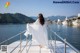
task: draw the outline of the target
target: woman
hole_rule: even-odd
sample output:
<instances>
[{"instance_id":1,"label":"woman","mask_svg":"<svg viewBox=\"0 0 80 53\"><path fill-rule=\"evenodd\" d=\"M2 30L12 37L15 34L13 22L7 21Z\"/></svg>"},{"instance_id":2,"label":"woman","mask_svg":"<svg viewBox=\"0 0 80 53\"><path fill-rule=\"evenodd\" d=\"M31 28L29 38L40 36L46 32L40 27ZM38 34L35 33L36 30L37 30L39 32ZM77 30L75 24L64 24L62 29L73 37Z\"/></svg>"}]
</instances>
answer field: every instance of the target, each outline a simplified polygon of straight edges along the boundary
<instances>
[{"instance_id":1,"label":"woman","mask_svg":"<svg viewBox=\"0 0 80 53\"><path fill-rule=\"evenodd\" d=\"M33 23L31 24L27 24L27 30L25 34L27 36L29 34L33 35L32 36L32 39L36 39L37 41L40 45L40 47L48 47L48 37L47 30L46 26L47 28L47 23L44 18L42 14L40 13L37 20Z\"/></svg>"}]
</instances>

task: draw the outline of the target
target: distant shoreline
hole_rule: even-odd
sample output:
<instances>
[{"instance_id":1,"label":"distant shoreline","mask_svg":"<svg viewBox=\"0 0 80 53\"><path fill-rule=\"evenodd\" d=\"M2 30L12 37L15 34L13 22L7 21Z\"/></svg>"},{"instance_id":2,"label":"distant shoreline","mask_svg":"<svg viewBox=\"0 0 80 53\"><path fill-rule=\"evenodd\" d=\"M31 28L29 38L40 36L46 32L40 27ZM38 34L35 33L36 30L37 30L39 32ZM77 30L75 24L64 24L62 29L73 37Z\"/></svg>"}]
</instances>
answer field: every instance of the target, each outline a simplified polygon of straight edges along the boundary
<instances>
[{"instance_id":1,"label":"distant shoreline","mask_svg":"<svg viewBox=\"0 0 80 53\"><path fill-rule=\"evenodd\" d=\"M13 14L11 13L8 13L4 14L0 14L0 25L11 24L11 25L14 24L24 24L31 23L35 21L33 18L27 16L20 13Z\"/></svg>"},{"instance_id":2,"label":"distant shoreline","mask_svg":"<svg viewBox=\"0 0 80 53\"><path fill-rule=\"evenodd\" d=\"M0 24L1 25L18 25L16 24L21 25L20 24L22 25L23 23L16 23L15 24L11 23L3 24L4 23ZM28 24L26 23L24 23L24 24Z\"/></svg>"}]
</instances>

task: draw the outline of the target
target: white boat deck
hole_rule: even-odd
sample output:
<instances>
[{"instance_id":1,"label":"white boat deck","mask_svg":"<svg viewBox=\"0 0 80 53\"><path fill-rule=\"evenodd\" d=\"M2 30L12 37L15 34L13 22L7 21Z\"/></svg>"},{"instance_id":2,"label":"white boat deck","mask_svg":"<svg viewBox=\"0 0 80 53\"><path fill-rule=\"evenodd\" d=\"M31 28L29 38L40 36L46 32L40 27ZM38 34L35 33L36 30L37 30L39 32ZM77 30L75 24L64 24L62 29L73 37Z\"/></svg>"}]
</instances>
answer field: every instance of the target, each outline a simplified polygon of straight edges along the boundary
<instances>
[{"instance_id":1,"label":"white boat deck","mask_svg":"<svg viewBox=\"0 0 80 53\"><path fill-rule=\"evenodd\" d=\"M40 48L39 45L36 41L32 41L32 45L30 41L29 43L27 44L27 46L25 47L26 44L26 41L24 41L22 42L22 46L21 49L23 49L24 48L24 50L22 51L22 53L50 53L50 49L47 48ZM19 44L20 44L20 41L17 41L9 45L8 45L8 50L7 53L20 53L20 45ZM0 53L6 53L6 52L2 52L0 51ZM17 45L19 45L18 47L16 48ZM16 49L14 49L15 47ZM31 46L30 46L31 45ZM25 48L24 48L25 47Z\"/></svg>"},{"instance_id":2,"label":"white boat deck","mask_svg":"<svg viewBox=\"0 0 80 53\"><path fill-rule=\"evenodd\" d=\"M52 44L53 47L50 47L50 49L47 48L40 48L39 45L36 41L32 41L32 45L31 42L28 43L27 46L25 47L26 44L26 41L24 41L22 42L22 46L21 49L23 49L24 48L24 50L22 51L22 53L55 53L53 51L51 48L54 48L54 43ZM13 42L12 44L8 45L8 50L7 50L7 53L20 53L20 45L19 44L20 44L20 41ZM64 53L64 44L61 42L60 41L56 41L56 51L57 53ZM67 53L76 53L76 52L74 52L72 49L69 48L68 45L67 48L66 48L67 50L66 49ZM3 52L0 50L0 53L6 53L6 52ZM19 45L18 47L15 46ZM15 50L14 48L16 48ZM53 41L54 42L54 41ZM25 48L24 48L25 47Z\"/></svg>"}]
</instances>

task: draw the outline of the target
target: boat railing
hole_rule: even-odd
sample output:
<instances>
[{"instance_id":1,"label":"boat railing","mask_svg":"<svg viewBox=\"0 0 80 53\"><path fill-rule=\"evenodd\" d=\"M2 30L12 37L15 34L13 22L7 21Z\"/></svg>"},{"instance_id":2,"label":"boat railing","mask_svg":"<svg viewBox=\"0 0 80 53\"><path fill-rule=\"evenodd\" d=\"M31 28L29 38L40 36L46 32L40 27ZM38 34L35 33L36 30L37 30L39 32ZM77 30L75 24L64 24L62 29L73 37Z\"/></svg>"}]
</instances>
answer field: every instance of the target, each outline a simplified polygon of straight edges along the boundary
<instances>
[{"instance_id":1,"label":"boat railing","mask_svg":"<svg viewBox=\"0 0 80 53\"><path fill-rule=\"evenodd\" d=\"M16 46L14 47L12 51L9 52L12 53L19 47L21 48L19 50L18 53L22 53L22 52L24 49L29 42L30 41L32 40L27 40L27 39L28 38L24 38L23 40L25 40L26 39L26 45L25 46L25 47L22 48L22 41L23 43L22 39L22 36L26 30L23 31L13 36L8 39L1 42L0 45L0 46L4 43L8 42L8 41L13 39L14 38L18 36L20 36L20 43ZM6 50L6 52L7 52L7 51Z\"/></svg>"},{"instance_id":2,"label":"boat railing","mask_svg":"<svg viewBox=\"0 0 80 53\"><path fill-rule=\"evenodd\" d=\"M53 51L52 53L57 53L56 50L57 52L56 48L57 48L56 44L57 40L57 36L64 44L64 53L67 53L67 48L66 50L67 46L67 45L74 51L77 53L80 53L80 51L73 46L68 42L67 43L66 39L64 39L55 32L49 27L48 27L50 31L54 34L55 34L54 37L54 46L52 45L51 44ZM25 30L23 31L22 32L17 34L18 35L13 36L10 38L0 43L0 45L16 37L20 35L20 43L9 53L13 53L16 49L18 47L20 47L19 51L18 52L18 53L22 53L25 48L26 48L28 43L33 40L27 40L25 45L22 49L22 41L23 43L22 38L22 33L23 35L26 30ZM31 45L30 43L29 47L29 49ZM28 53L28 49L26 52ZM53 39L52 36L51 38ZM62 51L61 53L63 53Z\"/></svg>"},{"instance_id":3,"label":"boat railing","mask_svg":"<svg viewBox=\"0 0 80 53\"><path fill-rule=\"evenodd\" d=\"M31 46L40 46L38 45L31 45L32 43L32 39L28 39L28 35L31 36L28 34L26 38L22 39L22 35L27 31L25 30L21 32L16 35L13 36L6 40L5 40L2 42L0 44L1 45L4 43L8 42L8 41L13 39L14 38L18 36L20 37L20 42L15 46L14 47L11 51L8 52L7 50L6 53L14 53L16 49L17 50L18 47L19 49L18 48L18 53L23 53L24 49L26 49L26 51L24 52L28 53ZM24 46L23 48L22 42L23 44L23 40L26 40L26 44ZM40 49L39 53L41 51ZM12 47L12 46L11 45L11 47Z\"/></svg>"},{"instance_id":4,"label":"boat railing","mask_svg":"<svg viewBox=\"0 0 80 53\"><path fill-rule=\"evenodd\" d=\"M20 35L21 37L21 33L22 34L27 30L25 30L21 32L5 40L0 43L0 45L16 37Z\"/></svg>"},{"instance_id":5,"label":"boat railing","mask_svg":"<svg viewBox=\"0 0 80 53\"><path fill-rule=\"evenodd\" d=\"M6 53L13 53L18 49L16 48L20 48L18 50L18 53L23 53L24 49L26 49L26 51L24 52L28 53L31 46L40 46L38 45L32 45L32 39L28 39L28 35L31 36L28 34L26 38L22 39L22 35L27 31L25 30L13 36L8 39L1 42L0 45L1 47L2 44L14 39L15 38L18 36L20 37L20 43L18 40L18 44L15 46L14 47L11 51L6 51ZM23 48L22 42L23 44L23 40L26 40L26 44L24 46ZM41 52L41 48L40 51L38 52ZM13 47L12 45L11 47ZM14 41L14 43L15 43L15 42ZM8 49L9 49L9 48L8 47Z\"/></svg>"},{"instance_id":6,"label":"boat railing","mask_svg":"<svg viewBox=\"0 0 80 53\"><path fill-rule=\"evenodd\" d=\"M64 52L62 50L61 53L68 53L67 52L67 47L68 45L70 49L71 48L75 53L80 53L80 51L73 46L68 42L66 41L68 40L64 39L60 36L48 26L48 30L53 33L51 34L55 34L54 35L54 38L52 37L53 35L51 37L50 35L50 39L53 41L52 39L54 39L54 44L55 45L51 48L53 48L53 53L58 53L56 52L60 50L56 50L57 47L58 49L57 44L58 39L57 41L58 38L59 40L60 41L64 44ZM61 52L59 52L59 53L60 53Z\"/></svg>"}]
</instances>

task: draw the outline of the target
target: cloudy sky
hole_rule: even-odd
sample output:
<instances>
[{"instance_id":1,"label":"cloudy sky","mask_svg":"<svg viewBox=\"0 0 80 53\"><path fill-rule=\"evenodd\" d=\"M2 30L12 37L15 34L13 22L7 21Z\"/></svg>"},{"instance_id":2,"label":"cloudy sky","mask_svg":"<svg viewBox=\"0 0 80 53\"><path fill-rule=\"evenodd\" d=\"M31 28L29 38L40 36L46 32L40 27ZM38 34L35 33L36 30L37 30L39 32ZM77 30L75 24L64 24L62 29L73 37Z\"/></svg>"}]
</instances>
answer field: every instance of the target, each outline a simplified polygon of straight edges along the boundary
<instances>
[{"instance_id":1,"label":"cloudy sky","mask_svg":"<svg viewBox=\"0 0 80 53\"><path fill-rule=\"evenodd\" d=\"M28 16L36 16L40 13L44 13L42 14L46 17L56 15L61 15L65 16L78 15L76 14L80 13L80 4L79 2L79 4L55 4L52 2L56 0L0 0L0 13L20 13L24 14ZM9 7L7 8L4 7L6 2L8 2L9 1L11 3ZM75 1L79 1L80 2L80 1L80 0L73 0ZM64 1L65 1L66 0L64 0ZM69 0L69 1L70 1L71 0Z\"/></svg>"}]
</instances>

